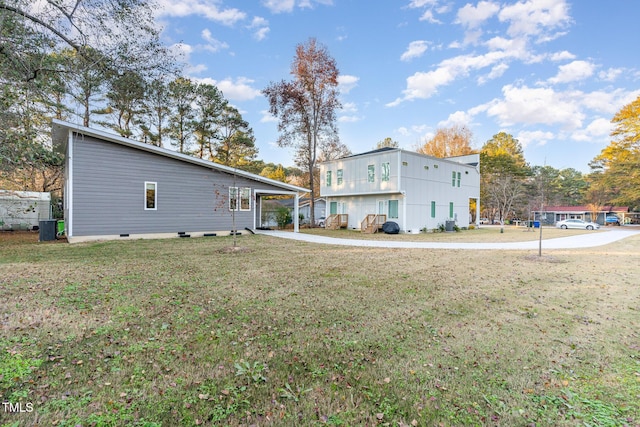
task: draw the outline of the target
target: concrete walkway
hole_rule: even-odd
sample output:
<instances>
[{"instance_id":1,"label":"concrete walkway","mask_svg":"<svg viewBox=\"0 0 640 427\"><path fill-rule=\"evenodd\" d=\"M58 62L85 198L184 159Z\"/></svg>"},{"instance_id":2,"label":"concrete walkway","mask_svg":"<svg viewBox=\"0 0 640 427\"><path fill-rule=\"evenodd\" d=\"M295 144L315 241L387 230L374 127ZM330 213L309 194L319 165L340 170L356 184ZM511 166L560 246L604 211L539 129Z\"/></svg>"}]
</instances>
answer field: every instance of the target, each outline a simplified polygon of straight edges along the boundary
<instances>
[{"instance_id":1,"label":"concrete walkway","mask_svg":"<svg viewBox=\"0 0 640 427\"><path fill-rule=\"evenodd\" d=\"M287 239L322 244L382 248L412 248L435 249L506 250L527 250L538 249L539 240L532 241L497 243L436 242L394 241L348 239L282 231L272 231L256 230L256 234L262 234ZM542 249L565 249L595 247L609 244L640 233L640 228L622 227L614 229L566 237L542 240Z\"/></svg>"}]
</instances>

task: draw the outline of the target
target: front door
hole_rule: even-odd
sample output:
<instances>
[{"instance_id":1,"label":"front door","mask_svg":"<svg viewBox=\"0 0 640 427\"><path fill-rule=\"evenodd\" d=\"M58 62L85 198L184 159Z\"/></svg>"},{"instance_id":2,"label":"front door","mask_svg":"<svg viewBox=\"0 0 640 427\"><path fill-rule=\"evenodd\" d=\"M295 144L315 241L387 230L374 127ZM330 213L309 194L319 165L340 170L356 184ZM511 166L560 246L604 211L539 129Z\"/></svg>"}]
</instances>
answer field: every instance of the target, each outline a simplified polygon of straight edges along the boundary
<instances>
[{"instance_id":1,"label":"front door","mask_svg":"<svg viewBox=\"0 0 640 427\"><path fill-rule=\"evenodd\" d=\"M333 201L331 202L330 203L330 215L334 215L338 213L338 203L334 201Z\"/></svg>"}]
</instances>

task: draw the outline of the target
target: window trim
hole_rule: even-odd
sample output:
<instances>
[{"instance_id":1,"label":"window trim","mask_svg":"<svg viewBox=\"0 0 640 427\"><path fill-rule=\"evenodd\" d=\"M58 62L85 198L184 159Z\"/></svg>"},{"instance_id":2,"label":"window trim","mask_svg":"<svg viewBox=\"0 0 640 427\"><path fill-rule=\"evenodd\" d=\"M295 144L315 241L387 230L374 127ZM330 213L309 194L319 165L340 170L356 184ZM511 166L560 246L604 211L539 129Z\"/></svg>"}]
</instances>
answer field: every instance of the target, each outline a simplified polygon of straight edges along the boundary
<instances>
[{"instance_id":1,"label":"window trim","mask_svg":"<svg viewBox=\"0 0 640 427\"><path fill-rule=\"evenodd\" d=\"M338 186L343 184L343 169L337 169L336 180L337 180L337 184Z\"/></svg>"},{"instance_id":2,"label":"window trim","mask_svg":"<svg viewBox=\"0 0 640 427\"><path fill-rule=\"evenodd\" d=\"M148 181L144 181L144 200L143 205L145 211L157 211L158 187L156 182ZM149 207L149 199L148 194L149 188L148 190L148 185L153 185L153 207Z\"/></svg>"},{"instance_id":3,"label":"window trim","mask_svg":"<svg viewBox=\"0 0 640 427\"><path fill-rule=\"evenodd\" d=\"M251 211L252 206L251 201L251 187L235 187L229 186L229 194L228 205L229 211ZM243 209L243 200L247 202L247 207ZM232 200L235 200L235 210L232 205L232 204ZM232 192L236 194L232 196Z\"/></svg>"},{"instance_id":4,"label":"window trim","mask_svg":"<svg viewBox=\"0 0 640 427\"><path fill-rule=\"evenodd\" d=\"M367 182L370 183L375 183L375 165L373 164L369 164L367 168Z\"/></svg>"}]
</instances>

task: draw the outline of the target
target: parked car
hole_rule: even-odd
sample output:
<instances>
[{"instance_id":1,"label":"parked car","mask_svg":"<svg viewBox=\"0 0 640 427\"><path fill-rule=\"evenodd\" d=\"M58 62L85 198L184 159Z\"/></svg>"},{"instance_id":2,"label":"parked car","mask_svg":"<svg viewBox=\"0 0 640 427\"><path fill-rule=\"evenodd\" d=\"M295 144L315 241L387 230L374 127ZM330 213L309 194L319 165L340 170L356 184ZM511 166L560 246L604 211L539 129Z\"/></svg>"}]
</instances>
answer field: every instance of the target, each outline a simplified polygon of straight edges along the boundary
<instances>
[{"instance_id":1,"label":"parked car","mask_svg":"<svg viewBox=\"0 0 640 427\"><path fill-rule=\"evenodd\" d=\"M614 215L610 216L607 216L605 220L605 224L608 225L614 225L621 226L620 221L618 217Z\"/></svg>"},{"instance_id":2,"label":"parked car","mask_svg":"<svg viewBox=\"0 0 640 427\"><path fill-rule=\"evenodd\" d=\"M567 220L559 221L555 224L557 228L566 229L571 228L592 230L601 228L599 224L592 222L588 222L578 219L565 219Z\"/></svg>"},{"instance_id":3,"label":"parked car","mask_svg":"<svg viewBox=\"0 0 640 427\"><path fill-rule=\"evenodd\" d=\"M489 222L488 218L480 218L479 220L479 224L489 224Z\"/></svg>"},{"instance_id":4,"label":"parked car","mask_svg":"<svg viewBox=\"0 0 640 427\"><path fill-rule=\"evenodd\" d=\"M325 222L326 218L323 216L317 219L316 220L316 226L321 227L325 227Z\"/></svg>"}]
</instances>

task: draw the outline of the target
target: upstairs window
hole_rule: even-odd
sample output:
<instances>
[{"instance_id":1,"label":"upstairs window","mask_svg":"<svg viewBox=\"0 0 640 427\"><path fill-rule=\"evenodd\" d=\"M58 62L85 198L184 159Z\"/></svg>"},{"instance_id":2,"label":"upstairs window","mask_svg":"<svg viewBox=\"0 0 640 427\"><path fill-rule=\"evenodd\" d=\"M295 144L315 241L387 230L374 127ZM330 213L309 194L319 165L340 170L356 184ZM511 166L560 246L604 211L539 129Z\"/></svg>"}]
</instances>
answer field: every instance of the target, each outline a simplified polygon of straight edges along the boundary
<instances>
[{"instance_id":1,"label":"upstairs window","mask_svg":"<svg viewBox=\"0 0 640 427\"><path fill-rule=\"evenodd\" d=\"M343 181L343 171L342 169L338 169L337 172L337 185L342 185Z\"/></svg>"},{"instance_id":2,"label":"upstairs window","mask_svg":"<svg viewBox=\"0 0 640 427\"><path fill-rule=\"evenodd\" d=\"M375 181L375 165L368 165L368 182L370 183L374 183Z\"/></svg>"},{"instance_id":3,"label":"upstairs window","mask_svg":"<svg viewBox=\"0 0 640 427\"><path fill-rule=\"evenodd\" d=\"M145 182L145 210L157 210L157 182Z\"/></svg>"},{"instance_id":4,"label":"upstairs window","mask_svg":"<svg viewBox=\"0 0 640 427\"><path fill-rule=\"evenodd\" d=\"M456 183L456 172L452 172L452 187L455 187Z\"/></svg>"},{"instance_id":5,"label":"upstairs window","mask_svg":"<svg viewBox=\"0 0 640 427\"><path fill-rule=\"evenodd\" d=\"M461 185L461 174L459 171L457 174L457 187L460 187Z\"/></svg>"},{"instance_id":6,"label":"upstairs window","mask_svg":"<svg viewBox=\"0 0 640 427\"><path fill-rule=\"evenodd\" d=\"M327 171L326 174L326 186L329 187L332 185L332 171Z\"/></svg>"},{"instance_id":7,"label":"upstairs window","mask_svg":"<svg viewBox=\"0 0 640 427\"><path fill-rule=\"evenodd\" d=\"M382 181L389 181L390 179L390 166L389 162L384 162L386 163L382 163L382 167L381 176Z\"/></svg>"}]
</instances>

